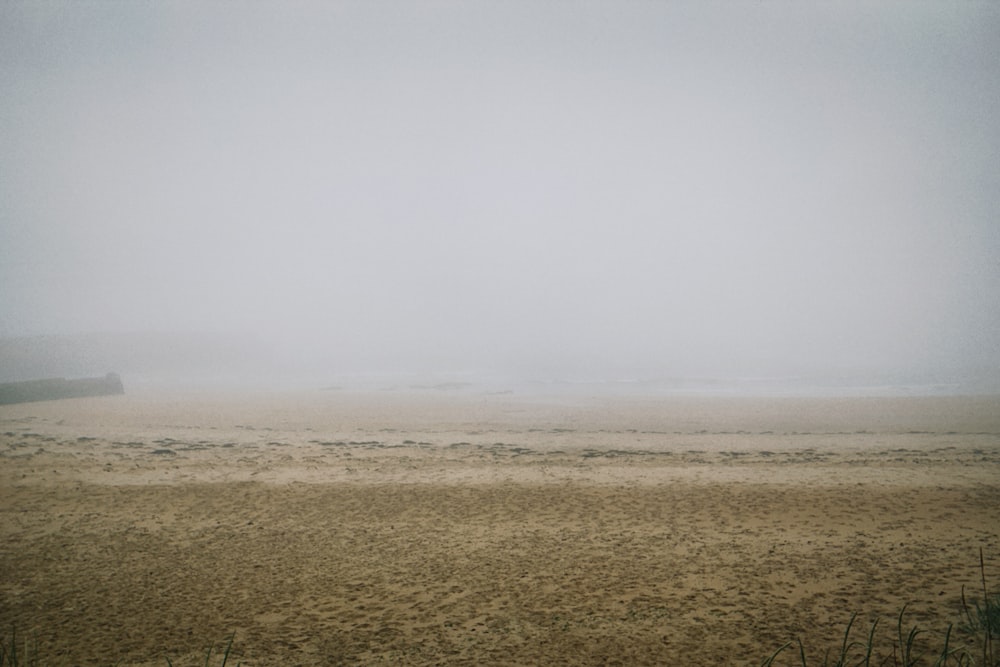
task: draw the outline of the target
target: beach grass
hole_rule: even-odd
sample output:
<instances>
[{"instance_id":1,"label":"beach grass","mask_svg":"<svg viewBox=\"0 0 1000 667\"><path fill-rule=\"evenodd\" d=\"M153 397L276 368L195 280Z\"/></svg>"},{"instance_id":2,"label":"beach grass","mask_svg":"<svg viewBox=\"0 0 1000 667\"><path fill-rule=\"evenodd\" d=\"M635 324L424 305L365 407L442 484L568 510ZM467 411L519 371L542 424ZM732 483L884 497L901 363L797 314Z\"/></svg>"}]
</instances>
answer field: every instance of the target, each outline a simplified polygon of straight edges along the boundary
<instances>
[{"instance_id":1,"label":"beach grass","mask_svg":"<svg viewBox=\"0 0 1000 667\"><path fill-rule=\"evenodd\" d=\"M915 667L926 665L930 667L943 667L950 665L968 667L977 664L966 648L951 649L952 624L943 634L939 650L920 648L916 638L926 632L914 626L904 633L905 605L897 618L896 636L884 645L886 650L880 653L876 635L880 619L875 619L861 639L851 639L857 615L852 615L845 629L842 640L836 651L827 650L820 661L808 659L806 649L800 639L784 644L761 663L761 667L775 667L778 656L790 649L797 648L798 656L795 662L803 667L818 665L825 667L880 667L884 665Z\"/></svg>"},{"instance_id":2,"label":"beach grass","mask_svg":"<svg viewBox=\"0 0 1000 667\"><path fill-rule=\"evenodd\" d=\"M39 660L39 651L37 637L27 638L29 637L19 638L15 627L12 626L9 639L0 641L0 667L38 667L42 664Z\"/></svg>"},{"instance_id":3,"label":"beach grass","mask_svg":"<svg viewBox=\"0 0 1000 667\"><path fill-rule=\"evenodd\" d=\"M37 637L27 638L19 638L16 627L12 627L9 639L0 641L0 667L48 667L53 663L41 661ZM226 667L229 659L235 637L235 631L226 640L225 647L219 657L217 654L218 667ZM205 653L204 667L213 667L212 657L215 652L215 646L210 646ZM174 667L170 657L164 656L168 667ZM237 663L235 667L240 667L241 663Z\"/></svg>"},{"instance_id":4,"label":"beach grass","mask_svg":"<svg viewBox=\"0 0 1000 667\"><path fill-rule=\"evenodd\" d=\"M227 638L225 648L222 653L220 667L226 667L228 661L235 637L235 631ZM204 664L205 667L211 667L211 663L214 647L210 646L206 653ZM173 664L169 657L165 657L168 667L173 667ZM237 663L236 667L240 667L241 663Z\"/></svg>"},{"instance_id":5,"label":"beach grass","mask_svg":"<svg viewBox=\"0 0 1000 667\"><path fill-rule=\"evenodd\" d=\"M1000 635L1000 592L992 592L988 590L985 573L985 564L982 549L980 549L980 570L982 599L974 598L971 605L967 602L964 587L962 591L963 621L961 627L963 631L978 638L982 648L982 665L993 665L1000 664L1000 660L994 652L993 640Z\"/></svg>"},{"instance_id":6,"label":"beach grass","mask_svg":"<svg viewBox=\"0 0 1000 667\"><path fill-rule=\"evenodd\" d=\"M840 645L835 651L827 650L820 661L807 659L807 650L799 638L781 646L761 662L761 667L776 667L778 658L788 651L797 649L798 654L790 663L806 667L883 667L1000 667L1000 660L994 651L993 641L1000 633L1000 593L988 591L983 554L980 548L981 597L968 602L963 587L961 618L958 628L964 639L961 646L954 646L956 624L951 624L929 644L920 636L932 634L914 625L907 630L904 621L906 610L905 604L897 617L895 636L875 639L880 619L873 620L866 634L860 639L851 639L857 615L852 615L845 629Z\"/></svg>"}]
</instances>

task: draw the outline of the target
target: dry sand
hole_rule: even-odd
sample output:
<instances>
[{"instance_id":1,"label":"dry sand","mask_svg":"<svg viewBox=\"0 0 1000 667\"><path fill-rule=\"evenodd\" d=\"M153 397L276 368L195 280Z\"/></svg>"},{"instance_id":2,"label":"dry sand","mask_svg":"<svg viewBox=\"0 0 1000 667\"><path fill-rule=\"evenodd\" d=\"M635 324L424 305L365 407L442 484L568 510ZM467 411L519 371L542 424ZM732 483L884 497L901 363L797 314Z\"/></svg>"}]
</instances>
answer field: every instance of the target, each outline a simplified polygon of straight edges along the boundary
<instances>
[{"instance_id":1,"label":"dry sand","mask_svg":"<svg viewBox=\"0 0 1000 667\"><path fill-rule=\"evenodd\" d=\"M234 656L245 665L420 664L757 664L775 648L799 635L815 658L838 641L853 611L865 625L881 616L887 638L902 605L908 604L908 621L938 632L958 619L961 591L979 589L979 548L986 554L987 577L1000 584L1000 398L789 399L520 397L486 395L313 392L272 395L132 395L0 407L0 626L36 636L47 664L76 665L180 665L204 664L205 649L235 632Z\"/></svg>"}]
</instances>

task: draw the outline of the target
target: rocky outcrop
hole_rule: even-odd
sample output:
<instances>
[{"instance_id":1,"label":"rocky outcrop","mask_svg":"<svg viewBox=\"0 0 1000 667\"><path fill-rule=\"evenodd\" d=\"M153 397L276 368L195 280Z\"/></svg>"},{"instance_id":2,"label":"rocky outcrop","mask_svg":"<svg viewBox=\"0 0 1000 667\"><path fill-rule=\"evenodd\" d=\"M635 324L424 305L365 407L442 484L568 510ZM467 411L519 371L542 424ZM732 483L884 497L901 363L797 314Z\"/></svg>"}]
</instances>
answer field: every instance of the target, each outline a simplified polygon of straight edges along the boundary
<instances>
[{"instance_id":1,"label":"rocky outcrop","mask_svg":"<svg viewBox=\"0 0 1000 667\"><path fill-rule=\"evenodd\" d=\"M0 384L0 405L18 403L106 395L125 394L121 377L116 373L109 373L103 377L71 379L53 378L7 383Z\"/></svg>"}]
</instances>

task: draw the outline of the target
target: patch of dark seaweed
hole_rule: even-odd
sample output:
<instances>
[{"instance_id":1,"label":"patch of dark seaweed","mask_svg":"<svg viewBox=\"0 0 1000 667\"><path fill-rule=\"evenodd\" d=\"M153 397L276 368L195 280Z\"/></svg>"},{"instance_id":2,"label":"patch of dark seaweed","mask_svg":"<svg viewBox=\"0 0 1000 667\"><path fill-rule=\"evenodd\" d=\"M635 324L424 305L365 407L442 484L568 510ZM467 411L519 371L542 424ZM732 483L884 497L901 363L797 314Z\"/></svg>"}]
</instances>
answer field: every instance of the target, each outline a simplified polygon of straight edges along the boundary
<instances>
[{"instance_id":1,"label":"patch of dark seaweed","mask_svg":"<svg viewBox=\"0 0 1000 667\"><path fill-rule=\"evenodd\" d=\"M110 444L116 448L142 448L146 447L146 443L135 441L122 442L120 441L114 441Z\"/></svg>"},{"instance_id":2,"label":"patch of dark seaweed","mask_svg":"<svg viewBox=\"0 0 1000 667\"><path fill-rule=\"evenodd\" d=\"M656 452L649 450L623 450L619 449L599 450L587 449L580 455L584 458L612 458L642 456L652 456L669 455L669 452Z\"/></svg>"}]
</instances>

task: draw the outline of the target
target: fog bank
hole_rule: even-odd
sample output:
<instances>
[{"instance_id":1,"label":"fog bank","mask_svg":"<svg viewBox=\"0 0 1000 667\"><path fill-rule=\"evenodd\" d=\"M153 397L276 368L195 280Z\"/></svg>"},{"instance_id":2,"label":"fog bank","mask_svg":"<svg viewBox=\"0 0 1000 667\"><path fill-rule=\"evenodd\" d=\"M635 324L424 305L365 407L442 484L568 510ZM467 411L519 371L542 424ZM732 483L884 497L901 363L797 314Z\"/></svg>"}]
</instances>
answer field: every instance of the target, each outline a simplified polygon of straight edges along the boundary
<instances>
[{"instance_id":1,"label":"fog bank","mask_svg":"<svg viewBox=\"0 0 1000 667\"><path fill-rule=\"evenodd\" d=\"M172 368L240 368L259 376L462 375L540 381L658 381L663 378L920 378L958 382L1000 375L1000 9L992 3L814 3L476 2L200 3L7 2L0 6L0 198L0 337L115 336L179 331L200 343L163 342ZM205 340L249 340L248 348ZM133 344L119 339L118 360ZM149 370L161 362L125 362Z\"/></svg>"}]
</instances>

